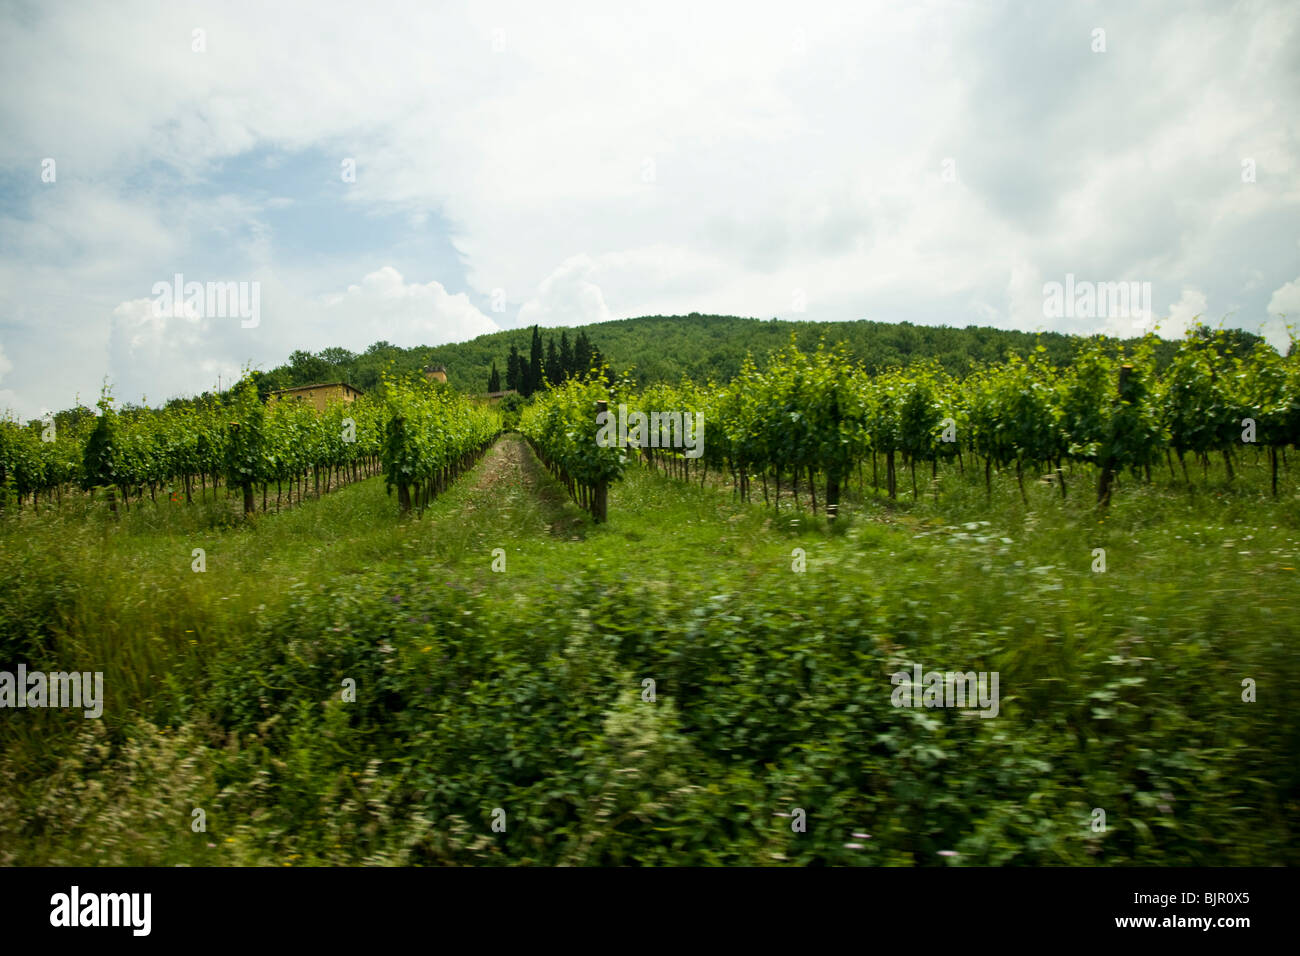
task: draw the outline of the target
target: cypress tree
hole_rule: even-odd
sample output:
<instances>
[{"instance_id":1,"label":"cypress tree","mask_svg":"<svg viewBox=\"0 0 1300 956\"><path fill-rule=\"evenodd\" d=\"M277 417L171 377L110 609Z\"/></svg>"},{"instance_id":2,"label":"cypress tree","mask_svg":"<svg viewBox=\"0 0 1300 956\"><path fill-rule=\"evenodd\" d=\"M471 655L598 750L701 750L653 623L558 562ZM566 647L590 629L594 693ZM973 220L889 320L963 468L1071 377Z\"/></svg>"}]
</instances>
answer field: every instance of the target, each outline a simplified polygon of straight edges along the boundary
<instances>
[{"instance_id":1,"label":"cypress tree","mask_svg":"<svg viewBox=\"0 0 1300 956\"><path fill-rule=\"evenodd\" d=\"M525 386L524 395L528 396L540 389L543 383L543 348L538 326L535 325L532 330L532 337L529 362L525 377Z\"/></svg>"},{"instance_id":2,"label":"cypress tree","mask_svg":"<svg viewBox=\"0 0 1300 956\"><path fill-rule=\"evenodd\" d=\"M560 363L559 356L553 335L548 340L546 363L546 379L553 386L559 385L563 380L563 371Z\"/></svg>"},{"instance_id":3,"label":"cypress tree","mask_svg":"<svg viewBox=\"0 0 1300 956\"><path fill-rule=\"evenodd\" d=\"M591 367L592 349L585 332L579 330L574 347L574 375L584 376Z\"/></svg>"},{"instance_id":4,"label":"cypress tree","mask_svg":"<svg viewBox=\"0 0 1300 956\"><path fill-rule=\"evenodd\" d=\"M561 374L561 383L575 374L574 361L574 356L571 344L568 339L567 332L562 331L559 352L559 358Z\"/></svg>"},{"instance_id":5,"label":"cypress tree","mask_svg":"<svg viewBox=\"0 0 1300 956\"><path fill-rule=\"evenodd\" d=\"M510 350L507 363L506 384L507 388L521 392L523 392L520 371L520 356L516 346L512 344Z\"/></svg>"},{"instance_id":6,"label":"cypress tree","mask_svg":"<svg viewBox=\"0 0 1300 956\"><path fill-rule=\"evenodd\" d=\"M496 366L495 361L493 361L488 384L488 392L495 392L501 391L501 383L499 373Z\"/></svg>"}]
</instances>

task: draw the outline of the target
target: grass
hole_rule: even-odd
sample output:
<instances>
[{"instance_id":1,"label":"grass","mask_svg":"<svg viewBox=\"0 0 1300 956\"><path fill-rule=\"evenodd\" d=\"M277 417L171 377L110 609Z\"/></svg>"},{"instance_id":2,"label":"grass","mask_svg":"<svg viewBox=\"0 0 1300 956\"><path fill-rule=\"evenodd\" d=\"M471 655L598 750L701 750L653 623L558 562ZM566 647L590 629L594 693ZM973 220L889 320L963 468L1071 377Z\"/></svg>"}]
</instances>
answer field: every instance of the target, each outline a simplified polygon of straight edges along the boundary
<instances>
[{"instance_id":1,"label":"grass","mask_svg":"<svg viewBox=\"0 0 1300 956\"><path fill-rule=\"evenodd\" d=\"M1012 478L1001 476L987 497L981 476L941 472L938 488L892 502L851 487L846 514L831 528L821 515L736 502L725 488L683 483L635 466L611 492L607 525L592 525L517 439L508 438L419 518L401 521L377 477L241 526L220 506L138 506L118 521L85 506L0 521L0 645L4 667L103 670L108 699L102 722L41 709L0 713L0 863L873 863L1297 863L1299 728L1292 671L1300 613L1300 495L1289 473L1279 500L1267 496L1263 469L1240 467L1237 481L1122 483L1107 514L1091 504L1091 479L1071 475L1069 499L1035 482L1026 507ZM891 707L889 675L919 662L928 669L999 671L1002 699L998 720ZM483 822L500 806L513 822L499 835ZM357 703L340 701L339 680L356 674ZM789 830L792 807L809 811L808 833ZM206 550L207 572L192 572L193 548ZM1243 679L1256 681L1258 701L1241 701ZM1094 808L1108 811L1106 832L1091 829ZM208 830L192 829L193 808L205 808ZM1106 572L1094 572L1095 548L1105 548ZM505 552L505 573L492 571L496 548Z\"/></svg>"}]
</instances>

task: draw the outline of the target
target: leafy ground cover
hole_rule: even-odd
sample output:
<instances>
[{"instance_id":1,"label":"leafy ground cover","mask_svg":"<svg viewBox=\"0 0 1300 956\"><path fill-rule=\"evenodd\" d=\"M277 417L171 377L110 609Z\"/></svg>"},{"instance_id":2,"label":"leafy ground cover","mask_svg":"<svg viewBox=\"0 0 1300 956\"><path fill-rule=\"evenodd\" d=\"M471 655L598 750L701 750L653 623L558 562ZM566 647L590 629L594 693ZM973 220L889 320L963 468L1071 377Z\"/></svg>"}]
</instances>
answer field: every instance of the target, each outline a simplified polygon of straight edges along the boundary
<instances>
[{"instance_id":1,"label":"leafy ground cover","mask_svg":"<svg viewBox=\"0 0 1300 956\"><path fill-rule=\"evenodd\" d=\"M1296 864L1300 722L1294 674L1300 617L1300 499L1289 471L1275 500L1262 464L1195 485L1130 484L1106 511L1031 481L1026 503L1015 483L946 473L915 500L890 501L851 482L836 528L807 512L737 502L727 488L683 482L636 466L610 492L609 523L593 526L516 435L508 436L420 517L399 518L378 477L361 481L288 512L236 524L225 506L140 507L116 520L74 504L55 515L10 515L0 527L0 668L103 670L107 697L102 720L58 710L0 710L0 862L7 864L884 864ZM893 706L891 675L919 664L930 670L999 672L999 716ZM192 571L192 549L205 548L206 572ZM342 681L355 680L356 700L343 701Z\"/></svg>"}]
</instances>

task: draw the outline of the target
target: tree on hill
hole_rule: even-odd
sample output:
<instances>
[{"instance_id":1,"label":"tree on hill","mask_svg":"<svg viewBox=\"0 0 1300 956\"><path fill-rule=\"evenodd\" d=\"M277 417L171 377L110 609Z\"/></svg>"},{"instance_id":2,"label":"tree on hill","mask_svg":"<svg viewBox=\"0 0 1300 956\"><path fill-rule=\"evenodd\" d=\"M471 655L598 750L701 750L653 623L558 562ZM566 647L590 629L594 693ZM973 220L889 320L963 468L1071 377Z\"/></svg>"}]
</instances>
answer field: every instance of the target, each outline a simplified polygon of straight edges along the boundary
<instances>
[{"instance_id":1,"label":"tree on hill","mask_svg":"<svg viewBox=\"0 0 1300 956\"><path fill-rule=\"evenodd\" d=\"M330 367L329 379L352 383L357 356L348 349L340 347L328 347L317 353L319 358Z\"/></svg>"},{"instance_id":2,"label":"tree on hill","mask_svg":"<svg viewBox=\"0 0 1300 956\"><path fill-rule=\"evenodd\" d=\"M296 350L290 354L288 363L291 382L293 386L312 384L319 384L329 377L330 366L328 362L321 357L302 350Z\"/></svg>"},{"instance_id":3,"label":"tree on hill","mask_svg":"<svg viewBox=\"0 0 1300 956\"><path fill-rule=\"evenodd\" d=\"M563 382L564 378L563 368L560 363L559 355L553 335L548 340L546 363L546 380L553 386L557 386Z\"/></svg>"},{"instance_id":4,"label":"tree on hill","mask_svg":"<svg viewBox=\"0 0 1300 956\"><path fill-rule=\"evenodd\" d=\"M530 350L530 357L522 393L527 397L540 389L543 383L543 346L538 326L534 325L532 331L532 338Z\"/></svg>"},{"instance_id":5,"label":"tree on hill","mask_svg":"<svg viewBox=\"0 0 1300 956\"><path fill-rule=\"evenodd\" d=\"M559 351L559 362L561 370L561 383L575 374L573 349L566 332L562 330Z\"/></svg>"},{"instance_id":6,"label":"tree on hill","mask_svg":"<svg viewBox=\"0 0 1300 956\"><path fill-rule=\"evenodd\" d=\"M489 378L488 387L488 391L493 393L501 390L501 383L499 374L494 360Z\"/></svg>"},{"instance_id":7,"label":"tree on hill","mask_svg":"<svg viewBox=\"0 0 1300 956\"><path fill-rule=\"evenodd\" d=\"M521 364L521 357L516 346L511 344L507 361L506 384L507 389L523 392Z\"/></svg>"},{"instance_id":8,"label":"tree on hill","mask_svg":"<svg viewBox=\"0 0 1300 956\"><path fill-rule=\"evenodd\" d=\"M579 330L574 347L572 374L582 376L590 369L593 356L591 345L584 331Z\"/></svg>"}]
</instances>

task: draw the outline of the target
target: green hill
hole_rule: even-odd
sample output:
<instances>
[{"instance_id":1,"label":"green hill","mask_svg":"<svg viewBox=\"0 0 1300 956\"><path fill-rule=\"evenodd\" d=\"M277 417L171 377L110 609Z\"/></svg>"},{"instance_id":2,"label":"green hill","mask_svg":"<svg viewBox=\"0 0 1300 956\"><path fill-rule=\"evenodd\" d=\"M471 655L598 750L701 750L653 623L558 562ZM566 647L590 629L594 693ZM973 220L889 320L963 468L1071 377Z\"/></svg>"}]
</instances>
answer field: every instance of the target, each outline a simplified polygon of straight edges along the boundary
<instances>
[{"instance_id":1,"label":"green hill","mask_svg":"<svg viewBox=\"0 0 1300 956\"><path fill-rule=\"evenodd\" d=\"M571 341L582 331L618 372L630 369L641 384L680 379L727 381L737 373L747 353L761 361L769 352L788 343L792 334L800 348L812 351L823 339L829 346L843 341L869 371L936 358L949 372L963 372L973 364L1003 361L1012 351L1024 354L1042 344L1053 363L1068 363L1077 337L1055 332L1031 333L974 326L961 328L866 321L831 322L765 320L693 313L685 316L647 316L572 327L542 327L543 343L566 334ZM417 369L426 364L446 365L450 385L465 392L485 392L494 361L504 384L508 351L514 344L527 359L532 328L518 328L485 335L463 343L405 349L381 341L359 354L336 348L317 353L295 352L287 363L266 373L260 388L268 390L323 381L345 380L366 391L375 387L390 360L398 370ZM1157 361L1162 367L1176 346L1172 342L1162 345ZM1239 332L1246 342L1263 341L1250 333Z\"/></svg>"}]
</instances>

